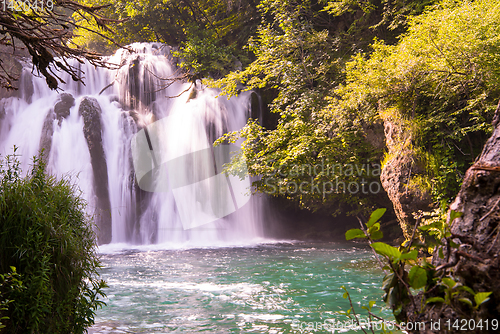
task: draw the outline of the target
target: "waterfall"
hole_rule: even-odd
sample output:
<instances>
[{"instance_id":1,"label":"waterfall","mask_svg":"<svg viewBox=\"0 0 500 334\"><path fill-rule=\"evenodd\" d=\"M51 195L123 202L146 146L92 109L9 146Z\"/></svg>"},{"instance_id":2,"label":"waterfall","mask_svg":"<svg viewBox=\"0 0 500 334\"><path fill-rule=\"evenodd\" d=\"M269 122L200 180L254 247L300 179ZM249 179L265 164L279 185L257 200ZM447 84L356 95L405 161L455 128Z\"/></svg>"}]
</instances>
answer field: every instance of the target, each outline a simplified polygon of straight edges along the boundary
<instances>
[{"instance_id":1,"label":"waterfall","mask_svg":"<svg viewBox=\"0 0 500 334\"><path fill-rule=\"evenodd\" d=\"M59 177L70 177L81 191L81 195L88 203L88 213L94 215L99 243L152 244L206 246L246 243L262 236L261 199L256 196L249 196L249 179L221 173L222 166L238 147L225 145L213 147L213 141L226 132L240 129L251 114L250 93L243 93L228 100L225 96L218 97L218 91L202 87L201 83L193 84L170 79L181 75L166 45L154 43L134 43L127 48L118 50L108 61L117 65L118 69L97 68L87 63L71 62L83 74L85 85L72 81L68 75L60 74L65 83L61 85L62 92L50 91L42 78L31 75L31 66L27 64L21 77L19 94L0 100L0 154L4 156L12 153L13 146L17 146L23 170L28 170L32 157L43 151L48 171Z\"/></svg>"}]
</instances>

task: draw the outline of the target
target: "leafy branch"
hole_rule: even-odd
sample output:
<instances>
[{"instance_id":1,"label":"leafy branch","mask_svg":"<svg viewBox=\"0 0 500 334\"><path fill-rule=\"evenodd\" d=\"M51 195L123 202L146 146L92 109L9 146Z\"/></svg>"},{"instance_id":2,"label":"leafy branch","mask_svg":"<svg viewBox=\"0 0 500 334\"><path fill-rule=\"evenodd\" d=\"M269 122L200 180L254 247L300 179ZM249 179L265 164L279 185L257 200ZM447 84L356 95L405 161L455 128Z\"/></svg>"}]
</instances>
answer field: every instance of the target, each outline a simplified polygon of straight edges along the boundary
<instances>
[{"instance_id":1,"label":"leafy branch","mask_svg":"<svg viewBox=\"0 0 500 334\"><path fill-rule=\"evenodd\" d=\"M351 229L346 232L346 241L358 238L367 239L379 264L386 274L383 281L384 301L388 303L397 319L402 319L401 311L406 304L411 303L415 314L406 316L413 317L417 316L418 310L416 303L417 297L421 297L420 311L428 303L443 303L453 308L455 303L464 303L470 306L473 312L477 312L480 306L489 300L490 292L476 292L472 289L454 280L446 269L457 264L459 257L467 257L476 261L482 260L459 249L459 245L451 239L458 237L451 233L451 223L463 214L450 209L449 218L443 217L434 218L424 222L423 226L418 226L421 219L417 219L411 238L398 247L394 247L384 242L373 242L383 237L380 227L379 219L384 215L386 209L377 209L371 215L365 227L361 223L361 229ZM425 256L426 252L435 253L447 263L436 267L427 261ZM427 242L414 242L417 229L427 234ZM450 263L450 255L453 248L455 258Z\"/></svg>"}]
</instances>

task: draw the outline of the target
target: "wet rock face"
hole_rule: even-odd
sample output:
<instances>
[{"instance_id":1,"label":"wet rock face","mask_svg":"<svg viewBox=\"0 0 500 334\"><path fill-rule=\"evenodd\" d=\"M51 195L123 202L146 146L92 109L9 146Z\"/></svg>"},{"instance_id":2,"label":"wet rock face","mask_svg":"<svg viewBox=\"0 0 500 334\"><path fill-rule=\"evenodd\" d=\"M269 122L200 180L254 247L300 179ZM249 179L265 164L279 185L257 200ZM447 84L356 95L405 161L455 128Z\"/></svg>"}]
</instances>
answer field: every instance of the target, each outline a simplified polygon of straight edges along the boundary
<instances>
[{"instance_id":1,"label":"wet rock face","mask_svg":"<svg viewBox=\"0 0 500 334\"><path fill-rule=\"evenodd\" d=\"M20 94L24 100L28 103L31 103L32 101L33 96L34 92L33 80L33 76L30 71L24 70L23 69L20 81Z\"/></svg>"},{"instance_id":2,"label":"wet rock face","mask_svg":"<svg viewBox=\"0 0 500 334\"><path fill-rule=\"evenodd\" d=\"M8 60L9 56L2 55L2 60L4 67L8 69L7 72L15 78L18 78L12 82L12 88L9 89L4 87L0 87L0 100L6 98L16 97L24 100L28 103L32 103L32 100L34 92L33 79L33 75L30 70L24 69L23 70L23 66L19 60L12 57ZM0 54L2 49L0 45ZM6 59L6 63L4 62Z\"/></svg>"},{"instance_id":3,"label":"wet rock face","mask_svg":"<svg viewBox=\"0 0 500 334\"><path fill-rule=\"evenodd\" d=\"M140 218L147 208L152 194L142 190L137 183L133 166L133 159L130 153L129 160L125 162L128 163L130 167L130 173L128 176L128 180L127 184L133 185L130 190L131 192L131 197L135 199L130 202L130 206L126 208L126 215L125 213L126 220L125 231L127 240L134 243L141 243L140 236ZM131 115L135 115L135 113L131 112L122 114L122 126L128 138L133 134L137 133L138 127L136 123L136 119ZM126 147L126 151L131 152L131 141L127 141Z\"/></svg>"},{"instance_id":4,"label":"wet rock face","mask_svg":"<svg viewBox=\"0 0 500 334\"><path fill-rule=\"evenodd\" d=\"M74 97L68 93L63 93L59 95L59 96L54 106L48 113L44 121L40 142L40 152L43 148L43 155L46 159L49 156L52 144L52 138L54 130L53 125L55 119L58 118L58 125L60 126L63 119L69 116L70 112L70 108L75 105L74 101L75 101Z\"/></svg>"},{"instance_id":5,"label":"wet rock face","mask_svg":"<svg viewBox=\"0 0 500 334\"><path fill-rule=\"evenodd\" d=\"M0 85L0 99L14 97L21 97L22 91L22 87L19 81L15 81L18 79L20 79L23 71L23 67L21 63L18 58L20 56L29 56L28 52L22 52L20 47L13 50L12 45L5 45L1 44L0 47L0 52L2 60L2 67L8 74L17 79L15 80L12 81L12 85L11 90ZM12 89L17 88L19 89Z\"/></svg>"},{"instance_id":6,"label":"wet rock face","mask_svg":"<svg viewBox=\"0 0 500 334\"><path fill-rule=\"evenodd\" d=\"M144 60L139 56L132 60L128 70L127 82L128 88L128 96L122 97L122 104L131 109L139 110L149 105L156 100L156 90L155 79L148 68L140 61Z\"/></svg>"},{"instance_id":7,"label":"wet rock face","mask_svg":"<svg viewBox=\"0 0 500 334\"><path fill-rule=\"evenodd\" d=\"M252 92L250 96L250 117L253 119L259 120L259 121L262 125L262 112L261 103L259 95L255 92Z\"/></svg>"},{"instance_id":8,"label":"wet rock face","mask_svg":"<svg viewBox=\"0 0 500 334\"><path fill-rule=\"evenodd\" d=\"M111 243L111 212L109 192L107 166L102 141L102 133L101 110L99 103L95 98L85 97L82 101L79 107L79 114L84 118L84 127L83 131L89 148L94 179L94 192L96 196L96 206L95 219L98 230L97 234L99 244Z\"/></svg>"},{"instance_id":9,"label":"wet rock face","mask_svg":"<svg viewBox=\"0 0 500 334\"><path fill-rule=\"evenodd\" d=\"M2 130L2 126L3 120L4 119L6 114L5 107L4 103L1 102L4 102L0 100L0 131Z\"/></svg>"},{"instance_id":10,"label":"wet rock face","mask_svg":"<svg viewBox=\"0 0 500 334\"><path fill-rule=\"evenodd\" d=\"M53 123L55 119L55 114L52 108L48 113L45 119L43 124L42 131L40 139L40 152L43 152L43 158L47 161L48 157L49 157L52 144L52 139L54 130L53 127Z\"/></svg>"},{"instance_id":11,"label":"wet rock face","mask_svg":"<svg viewBox=\"0 0 500 334\"><path fill-rule=\"evenodd\" d=\"M57 103L56 103L54 107L54 111L59 121L59 124L61 124L62 120L70 115L70 108L74 106L75 104L75 100L73 96L71 94L67 93L63 93L59 95L59 99Z\"/></svg>"},{"instance_id":12,"label":"wet rock face","mask_svg":"<svg viewBox=\"0 0 500 334\"><path fill-rule=\"evenodd\" d=\"M0 103L0 121L5 117L6 113L5 109L5 105L2 103Z\"/></svg>"}]
</instances>

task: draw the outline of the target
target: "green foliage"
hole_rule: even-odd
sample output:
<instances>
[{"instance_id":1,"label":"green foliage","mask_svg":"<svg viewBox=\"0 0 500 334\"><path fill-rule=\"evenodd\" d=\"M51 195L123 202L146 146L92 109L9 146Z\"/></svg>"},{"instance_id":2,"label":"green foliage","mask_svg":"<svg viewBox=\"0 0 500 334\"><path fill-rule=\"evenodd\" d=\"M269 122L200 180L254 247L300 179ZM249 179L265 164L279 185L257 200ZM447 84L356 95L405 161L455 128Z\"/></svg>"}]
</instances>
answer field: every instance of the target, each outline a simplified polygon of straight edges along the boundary
<instances>
[{"instance_id":1,"label":"green foliage","mask_svg":"<svg viewBox=\"0 0 500 334\"><path fill-rule=\"evenodd\" d=\"M211 0L196 1L188 0L144 0L132 2L121 0L87 0L83 3L98 5L108 3L112 5L105 11L108 18L119 20L124 20L116 24L114 31L101 30L101 36L93 34L83 28L77 30L75 42L98 51L112 51L117 47L110 41L103 37L111 38L119 44L124 45L136 42L161 42L178 48L174 55L181 58L181 67L189 71L193 80L210 76L218 78L226 74L231 70L236 70L240 66L249 62L249 55L247 50L242 50L249 37L255 30L259 21L259 17L256 12L256 6L252 0L229 1ZM75 20L90 29L96 30L99 28L90 22L85 22L81 16L75 16Z\"/></svg>"},{"instance_id":2,"label":"green foliage","mask_svg":"<svg viewBox=\"0 0 500 334\"><path fill-rule=\"evenodd\" d=\"M328 122L319 119L314 123L306 121L299 116L290 121L279 124L275 131L267 131L254 121L249 121L242 130L222 136L218 143L225 140L232 141L242 136L246 139L242 146L242 155L233 157L231 164L226 167L228 172L238 174L243 157L250 175L261 177L252 183L256 190L274 196L283 196L298 203L301 207L313 210L327 210L333 214L343 212L359 213L363 206L370 207L370 201L374 202L382 200L382 188L379 182L380 167L376 162L377 152L372 149L360 134L360 129L352 124L337 124L333 118ZM351 151L345 143L349 141L358 143L356 151ZM374 181L376 188L380 193L370 193L367 186ZM360 187L350 192L348 187L350 183ZM328 128L331 134L323 133L321 128Z\"/></svg>"},{"instance_id":3,"label":"green foliage","mask_svg":"<svg viewBox=\"0 0 500 334\"><path fill-rule=\"evenodd\" d=\"M227 73L231 70L235 69L237 59L235 55L237 54L234 46L228 46L220 45L216 35L208 30L200 30L196 27L191 27L187 32L186 41L182 43L180 50L172 52L173 56L181 58L180 67L190 72L195 74L195 77L200 79L207 76L211 76L220 77L222 73Z\"/></svg>"},{"instance_id":4,"label":"green foliage","mask_svg":"<svg viewBox=\"0 0 500 334\"><path fill-rule=\"evenodd\" d=\"M13 301L6 296L21 292L24 288L23 284L17 272L15 267L10 267L10 272L4 274L0 274L0 329L7 327L2 322L6 322L10 317L2 315L7 312L9 306Z\"/></svg>"},{"instance_id":5,"label":"green foliage","mask_svg":"<svg viewBox=\"0 0 500 334\"><path fill-rule=\"evenodd\" d=\"M452 306L454 301L458 301L465 304L469 306L472 310L477 311L480 306L489 300L489 296L493 293L491 292L480 292L476 293L470 287L464 286L459 282L455 282L452 278L448 277L444 277L439 284L444 288L444 297L434 297L426 299L426 304L433 303L444 303L448 305L448 306ZM464 296L464 291L468 295L472 295L475 305L474 305L470 298Z\"/></svg>"},{"instance_id":6,"label":"green foliage","mask_svg":"<svg viewBox=\"0 0 500 334\"><path fill-rule=\"evenodd\" d=\"M386 212L386 208L379 208L372 212L366 225L368 228L372 228ZM380 229L380 224L378 226Z\"/></svg>"},{"instance_id":7,"label":"green foliage","mask_svg":"<svg viewBox=\"0 0 500 334\"><path fill-rule=\"evenodd\" d=\"M349 214L369 213L375 207L388 205L388 200L381 188L379 176L368 173L368 165L374 168L382 158L382 147L371 140L374 136L383 136L382 129L374 135L375 121L364 116L363 105L370 102L358 99L359 104L352 108L346 103L347 99L337 88L346 80L345 63L352 54L361 50L376 36L395 41L394 36L404 28L406 22L401 13L413 14L422 9L422 2L410 1L405 4L381 1L287 1L265 0L258 7L263 19L255 35L247 45L257 59L240 71L234 71L219 81L205 80L208 84L222 89L222 93L230 96L238 94L240 90L263 89L273 94L269 105L270 111L281 115L276 129L264 129L251 120L244 129L223 138L235 137L244 138L243 153L251 175L263 177L253 184L256 190L286 197L298 203L301 207L313 210L324 210L335 214L342 211ZM313 175L314 182L321 184L333 184L336 191L328 194L292 193L286 190L307 181L311 182L311 175L292 173L290 169L306 165L314 165L326 164L345 167L352 165L366 170L360 175L323 175ZM380 185L380 192L347 192L335 187L340 184L361 184L375 182Z\"/></svg>"},{"instance_id":8,"label":"green foliage","mask_svg":"<svg viewBox=\"0 0 500 334\"><path fill-rule=\"evenodd\" d=\"M419 289L425 287L427 283L427 274L426 270L418 266L415 266L410 269L408 277L410 286L414 289Z\"/></svg>"},{"instance_id":9,"label":"green foliage","mask_svg":"<svg viewBox=\"0 0 500 334\"><path fill-rule=\"evenodd\" d=\"M387 244L382 242L375 242L377 243L372 243L371 246L378 254L386 256L393 261L397 261L401 256L402 254L398 249Z\"/></svg>"},{"instance_id":10,"label":"green foliage","mask_svg":"<svg viewBox=\"0 0 500 334\"><path fill-rule=\"evenodd\" d=\"M431 183L433 197L438 202L448 202L456 193L466 169L479 153L485 138L491 130L491 120L498 101L500 90L498 70L500 63L499 51L500 47L500 1L445 1L429 9L423 14L411 18L408 32L402 35L397 45L388 45L381 41L374 41L372 54L357 54L346 66L347 83L336 91L341 96L340 103L353 110L363 109L362 117L367 119L376 118L380 111L395 108L415 125L412 131L412 144L423 160Z\"/></svg>"},{"instance_id":11,"label":"green foliage","mask_svg":"<svg viewBox=\"0 0 500 334\"><path fill-rule=\"evenodd\" d=\"M360 229L351 229L346 232L345 237L347 241L357 238L366 238L364 231L363 231Z\"/></svg>"},{"instance_id":12,"label":"green foliage","mask_svg":"<svg viewBox=\"0 0 500 334\"><path fill-rule=\"evenodd\" d=\"M477 305L473 307L477 310L478 307L489 300L490 299L489 296L493 293L491 292L479 292L474 295L474 300L476 304Z\"/></svg>"},{"instance_id":13,"label":"green foliage","mask_svg":"<svg viewBox=\"0 0 500 334\"><path fill-rule=\"evenodd\" d=\"M422 243L418 240L409 240L397 248L382 242L373 242L372 234L368 225L375 226L385 211L378 209L372 213L370 220L363 229L351 229L346 232L346 239L361 238L367 239L373 250L385 260L381 261L378 257L379 263L386 272L382 286L385 293L383 298L391 308L398 322L411 320L401 313L403 306L412 302L414 310L422 309L426 304L435 303L444 303L452 308L458 303L466 303L474 312L471 317L478 316L478 308L490 299L491 292L476 292L472 289L455 280L450 276L445 276L444 266L436 267L428 263L423 255L428 252L433 254L444 247L458 248L458 245L453 242L450 230L451 223L456 219L462 216L462 213L451 210L449 214L449 220L442 216L435 217L432 222L418 228L436 237L432 243ZM414 290L421 290L424 294L417 296ZM471 301L471 296L475 303Z\"/></svg>"},{"instance_id":14,"label":"green foliage","mask_svg":"<svg viewBox=\"0 0 500 334\"><path fill-rule=\"evenodd\" d=\"M95 310L105 303L99 299L104 296L103 290L105 283L97 278L97 270L100 265L96 252L95 236L92 230L92 222L86 214L84 201L76 195L77 189L66 180L57 181L54 177L46 175L44 162L40 159L34 159L32 167L23 179L16 156L7 156L4 161L0 160L0 247L2 251L0 255L0 302L4 309L0 313L6 326L1 333L84 333L87 327L93 324Z\"/></svg>"}]
</instances>

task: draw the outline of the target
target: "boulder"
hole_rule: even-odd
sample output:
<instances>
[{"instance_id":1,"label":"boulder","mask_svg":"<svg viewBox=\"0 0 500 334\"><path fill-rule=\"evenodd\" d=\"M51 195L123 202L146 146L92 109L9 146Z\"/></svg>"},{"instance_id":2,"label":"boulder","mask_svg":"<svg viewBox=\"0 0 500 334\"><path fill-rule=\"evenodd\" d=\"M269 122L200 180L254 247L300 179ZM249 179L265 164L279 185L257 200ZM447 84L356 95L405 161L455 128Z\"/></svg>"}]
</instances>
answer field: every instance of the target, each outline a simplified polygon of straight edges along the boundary
<instances>
[{"instance_id":1,"label":"boulder","mask_svg":"<svg viewBox=\"0 0 500 334\"><path fill-rule=\"evenodd\" d=\"M59 122L59 126L61 124L62 120L70 115L70 108L74 106L75 104L75 100L73 96L71 94L67 93L62 93L61 95L60 93L58 100L55 105L54 107L54 111Z\"/></svg>"},{"instance_id":2,"label":"boulder","mask_svg":"<svg viewBox=\"0 0 500 334\"><path fill-rule=\"evenodd\" d=\"M74 101L75 101L74 97L68 93L63 93L59 95L59 96L54 106L48 113L44 121L40 141L40 151L43 150L43 154L46 159L49 156L52 144L52 138L54 130L53 125L55 119L58 118L58 125L60 126L63 119L68 117L70 113L70 108L75 105Z\"/></svg>"},{"instance_id":3,"label":"boulder","mask_svg":"<svg viewBox=\"0 0 500 334\"><path fill-rule=\"evenodd\" d=\"M412 179L425 172L425 167L420 164L418 155L412 150L412 136L411 132L403 120L392 113L385 113L381 115L384 122L384 130L388 152L386 160L382 167L381 175L380 176L382 185L392 203L405 238L410 239L416 221L413 214L420 210L429 212L432 208L432 199L429 191L412 183Z\"/></svg>"}]
</instances>

